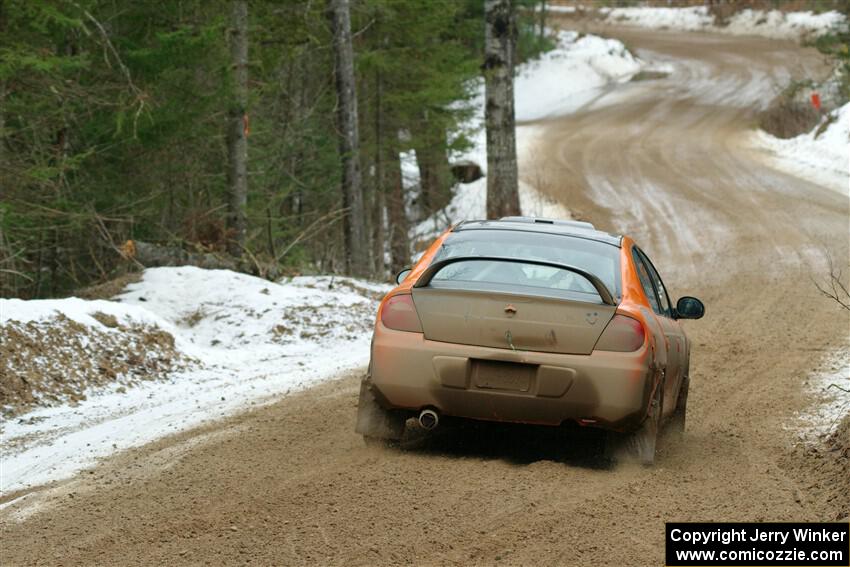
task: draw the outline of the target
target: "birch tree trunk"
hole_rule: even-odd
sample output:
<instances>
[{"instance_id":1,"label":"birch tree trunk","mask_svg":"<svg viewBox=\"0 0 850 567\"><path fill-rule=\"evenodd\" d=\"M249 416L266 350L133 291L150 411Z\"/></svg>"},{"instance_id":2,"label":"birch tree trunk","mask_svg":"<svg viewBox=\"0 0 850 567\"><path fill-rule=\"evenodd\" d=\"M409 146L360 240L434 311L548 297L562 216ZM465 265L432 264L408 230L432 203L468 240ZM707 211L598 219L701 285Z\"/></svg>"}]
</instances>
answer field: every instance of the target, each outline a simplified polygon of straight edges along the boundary
<instances>
[{"instance_id":1,"label":"birch tree trunk","mask_svg":"<svg viewBox=\"0 0 850 567\"><path fill-rule=\"evenodd\" d=\"M513 79L517 30L515 14L512 0L485 0L485 59L483 67L485 78L485 114L487 157L487 217L492 218L520 214L516 150Z\"/></svg>"},{"instance_id":2,"label":"birch tree trunk","mask_svg":"<svg viewBox=\"0 0 850 567\"><path fill-rule=\"evenodd\" d=\"M369 275L370 269L368 236L366 229L361 173L359 161L359 136L356 91L349 5L349 0L329 0L333 33L336 85L338 99L337 110L337 125L339 132L339 151L341 158L343 203L348 212L344 220L344 238L346 271L352 275L364 277Z\"/></svg>"},{"instance_id":3,"label":"birch tree trunk","mask_svg":"<svg viewBox=\"0 0 850 567\"><path fill-rule=\"evenodd\" d=\"M245 244L247 225L247 146L248 124L247 106L248 90L248 16L246 0L234 0L232 4L230 39L230 47L233 82L233 95L228 114L227 143L228 165L228 197L227 210L228 252L234 256L241 257Z\"/></svg>"}]
</instances>

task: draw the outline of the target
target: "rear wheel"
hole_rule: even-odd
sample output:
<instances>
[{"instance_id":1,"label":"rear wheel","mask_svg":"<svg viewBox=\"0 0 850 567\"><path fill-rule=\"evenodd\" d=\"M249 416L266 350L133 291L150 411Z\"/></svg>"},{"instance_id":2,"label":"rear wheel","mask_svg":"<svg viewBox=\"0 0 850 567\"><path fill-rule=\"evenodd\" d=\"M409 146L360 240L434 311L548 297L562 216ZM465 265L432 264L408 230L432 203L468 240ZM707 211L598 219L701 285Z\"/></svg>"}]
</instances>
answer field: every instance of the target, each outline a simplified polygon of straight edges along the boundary
<instances>
[{"instance_id":1,"label":"rear wheel","mask_svg":"<svg viewBox=\"0 0 850 567\"><path fill-rule=\"evenodd\" d=\"M689 387L689 377L685 375L680 389L675 410L671 417L670 426L670 430L676 433L681 434L685 432L687 404Z\"/></svg>"},{"instance_id":2,"label":"rear wheel","mask_svg":"<svg viewBox=\"0 0 850 567\"><path fill-rule=\"evenodd\" d=\"M384 408L377 402L368 379L361 382L360 393L358 405L357 421L355 431L362 434L367 445L377 445L399 440L404 434L406 418L406 414L402 411Z\"/></svg>"},{"instance_id":3,"label":"rear wheel","mask_svg":"<svg viewBox=\"0 0 850 567\"><path fill-rule=\"evenodd\" d=\"M663 404L663 389L664 385L663 380L657 386L651 402L648 414L643 422L637 430L625 435L610 432L606 440L605 453L608 458L617 461L637 462L646 466L652 466L655 461L656 451L661 422L661 415Z\"/></svg>"}]
</instances>

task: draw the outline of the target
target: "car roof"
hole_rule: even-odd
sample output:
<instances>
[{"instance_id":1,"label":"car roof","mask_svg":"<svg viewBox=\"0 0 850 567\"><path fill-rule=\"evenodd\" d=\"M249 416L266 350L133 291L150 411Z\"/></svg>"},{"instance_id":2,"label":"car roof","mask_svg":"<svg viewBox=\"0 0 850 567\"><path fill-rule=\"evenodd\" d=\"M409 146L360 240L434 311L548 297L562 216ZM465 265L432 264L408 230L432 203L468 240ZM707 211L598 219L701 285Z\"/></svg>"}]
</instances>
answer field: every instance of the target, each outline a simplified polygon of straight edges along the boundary
<instances>
[{"instance_id":1,"label":"car roof","mask_svg":"<svg viewBox=\"0 0 850 567\"><path fill-rule=\"evenodd\" d=\"M598 241L620 247L623 236L611 234L597 230L590 222L530 217L513 216L511 217L503 217L497 220L475 220L463 221L453 227L453 232L472 230L502 230L545 233L550 234L558 234Z\"/></svg>"}]
</instances>

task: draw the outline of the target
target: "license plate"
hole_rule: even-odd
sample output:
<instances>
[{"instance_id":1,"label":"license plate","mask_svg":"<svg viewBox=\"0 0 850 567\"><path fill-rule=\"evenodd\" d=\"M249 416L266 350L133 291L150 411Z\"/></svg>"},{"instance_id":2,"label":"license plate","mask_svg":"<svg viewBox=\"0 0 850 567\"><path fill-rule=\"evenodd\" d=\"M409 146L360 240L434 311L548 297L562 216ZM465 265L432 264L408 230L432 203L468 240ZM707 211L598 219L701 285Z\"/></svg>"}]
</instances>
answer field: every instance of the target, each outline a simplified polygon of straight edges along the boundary
<instances>
[{"instance_id":1,"label":"license plate","mask_svg":"<svg viewBox=\"0 0 850 567\"><path fill-rule=\"evenodd\" d=\"M478 361L473 361L473 377L475 385L479 388L526 392L530 390L532 380L536 367L532 365L521 364L508 362Z\"/></svg>"}]
</instances>

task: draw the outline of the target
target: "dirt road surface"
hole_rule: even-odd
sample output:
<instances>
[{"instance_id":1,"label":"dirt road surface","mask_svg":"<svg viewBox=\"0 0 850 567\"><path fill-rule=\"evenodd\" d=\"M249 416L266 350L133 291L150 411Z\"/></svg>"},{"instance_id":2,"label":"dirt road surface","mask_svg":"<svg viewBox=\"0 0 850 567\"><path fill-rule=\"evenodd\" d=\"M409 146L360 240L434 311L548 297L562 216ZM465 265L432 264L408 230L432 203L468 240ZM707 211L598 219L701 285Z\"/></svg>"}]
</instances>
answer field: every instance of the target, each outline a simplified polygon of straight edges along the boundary
<instances>
[{"instance_id":1,"label":"dirt road surface","mask_svg":"<svg viewBox=\"0 0 850 567\"><path fill-rule=\"evenodd\" d=\"M848 316L818 295L810 279L811 270L823 270L822 247L828 244L837 258L847 258L848 198L770 169L737 143L741 133L752 126L755 112L788 77L822 72L819 55L788 43L697 34L608 30L642 55L667 60L676 66L670 78L627 84L614 93L617 103L544 124L544 140L536 162L523 164L524 175L601 227L632 233L661 268L674 295L693 294L706 301L707 318L687 324L694 346L688 431L682 440L666 439L656 468L608 467L594 459L586 438L560 431L479 426L424 438L415 434L399 449L368 448L353 432L358 376L352 375L290 397L277 404L117 455L76 479L28 494L0 511L3 565L261 564L298 565L416 564L421 565L663 565L664 521L761 520L781 521L830 519L848 515L847 494L837 496L809 458L789 458L794 414L808 404L803 381L829 350L847 346Z\"/></svg>"}]
</instances>

